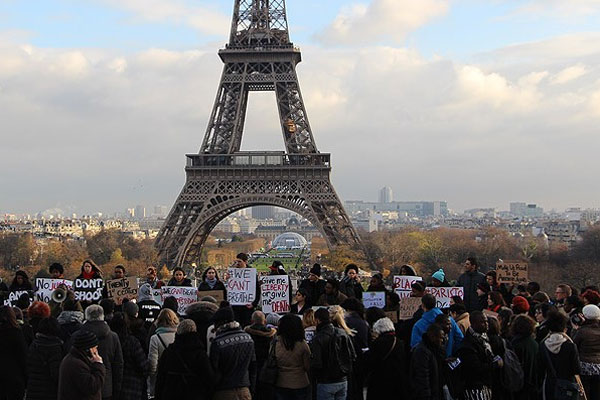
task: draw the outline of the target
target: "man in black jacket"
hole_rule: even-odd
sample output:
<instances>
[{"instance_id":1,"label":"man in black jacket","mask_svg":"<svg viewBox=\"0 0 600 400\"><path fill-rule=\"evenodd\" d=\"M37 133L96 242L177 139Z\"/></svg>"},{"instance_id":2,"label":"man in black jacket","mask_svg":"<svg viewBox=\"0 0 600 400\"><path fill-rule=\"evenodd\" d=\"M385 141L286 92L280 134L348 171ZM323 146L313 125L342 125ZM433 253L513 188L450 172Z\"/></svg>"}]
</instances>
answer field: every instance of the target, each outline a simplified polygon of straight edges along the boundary
<instances>
[{"instance_id":1,"label":"man in black jacket","mask_svg":"<svg viewBox=\"0 0 600 400\"><path fill-rule=\"evenodd\" d=\"M442 391L443 381L442 377L443 365L445 361L444 334L443 328L436 323L429 325L423 336L421 341L414 349L411 357L410 366L410 380L414 400L438 400L442 399Z\"/></svg>"},{"instance_id":2,"label":"man in black jacket","mask_svg":"<svg viewBox=\"0 0 600 400\"><path fill-rule=\"evenodd\" d=\"M308 278L302 281L299 287L300 289L304 289L309 293L306 300L308 307L316 306L321 295L325 293L325 289L326 281L321 279L321 268L320 264L315 263L310 270Z\"/></svg>"},{"instance_id":3,"label":"man in black jacket","mask_svg":"<svg viewBox=\"0 0 600 400\"><path fill-rule=\"evenodd\" d=\"M348 384L347 380L352 368L352 362L357 358L351 341L344 331L333 326L331 322L328 310L324 308L320 308L315 313L315 318L318 324L315 336L311 345L312 354L311 361L311 371L317 383L317 400L326 400L345 399L347 395Z\"/></svg>"},{"instance_id":4,"label":"man in black jacket","mask_svg":"<svg viewBox=\"0 0 600 400\"><path fill-rule=\"evenodd\" d=\"M477 288L479 284L485 285L487 284L485 275L478 270L478 261L473 257L469 257L465 262L465 272L457 279L457 286L464 288L464 303L468 313L469 312L477 310L481 311L482 307L478 299Z\"/></svg>"}]
</instances>

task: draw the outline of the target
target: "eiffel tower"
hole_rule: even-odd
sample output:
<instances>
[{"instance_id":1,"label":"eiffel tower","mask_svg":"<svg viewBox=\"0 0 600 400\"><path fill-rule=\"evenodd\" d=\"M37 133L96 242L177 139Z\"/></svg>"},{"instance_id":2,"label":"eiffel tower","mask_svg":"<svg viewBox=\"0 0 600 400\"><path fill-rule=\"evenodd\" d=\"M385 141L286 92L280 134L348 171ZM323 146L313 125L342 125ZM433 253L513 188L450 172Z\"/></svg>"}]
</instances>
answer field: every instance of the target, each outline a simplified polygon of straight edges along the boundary
<instances>
[{"instance_id":1,"label":"eiffel tower","mask_svg":"<svg viewBox=\"0 0 600 400\"><path fill-rule=\"evenodd\" d=\"M330 181L330 154L320 153L317 149L302 98L295 67L301 60L301 51L290 42L286 12L285 0L235 0L229 44L218 52L224 66L219 88L203 142L198 154L187 155L186 182L157 238L156 244L161 258L170 268L199 262L201 249L212 229L227 216L246 207L261 205L278 206L300 214L321 231L330 248L344 243L352 246L360 244L360 239L350 221ZM249 91L275 91L282 131L286 152L240 152Z\"/></svg>"}]
</instances>

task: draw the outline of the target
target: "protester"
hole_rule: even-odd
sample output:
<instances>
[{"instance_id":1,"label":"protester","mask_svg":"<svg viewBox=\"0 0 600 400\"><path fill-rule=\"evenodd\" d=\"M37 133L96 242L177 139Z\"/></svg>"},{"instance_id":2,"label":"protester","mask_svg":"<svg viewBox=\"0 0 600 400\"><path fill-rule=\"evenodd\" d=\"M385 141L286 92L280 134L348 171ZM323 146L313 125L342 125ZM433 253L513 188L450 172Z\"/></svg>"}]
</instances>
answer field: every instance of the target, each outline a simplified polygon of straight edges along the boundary
<instances>
[{"instance_id":1,"label":"protester","mask_svg":"<svg viewBox=\"0 0 600 400\"><path fill-rule=\"evenodd\" d=\"M101 273L99 269L92 261L88 259L83 262L81 268L81 272L76 279L86 279L86 280L102 278Z\"/></svg>"},{"instance_id":2,"label":"protester","mask_svg":"<svg viewBox=\"0 0 600 400\"><path fill-rule=\"evenodd\" d=\"M147 268L146 279L146 283L149 284L152 289L160 289L164 286L164 282L158 279L157 276L157 271L155 267L151 266Z\"/></svg>"},{"instance_id":3,"label":"protester","mask_svg":"<svg viewBox=\"0 0 600 400\"><path fill-rule=\"evenodd\" d=\"M367 387L367 400L391 399L398 396L398 387L406 387L408 382L406 378L407 372L406 370L407 362L402 341L397 338L393 322L389 318L385 317L376 321L373 326L373 332L377 336L373 343L369 346L369 350L366 354L365 370L369 372L366 379Z\"/></svg>"},{"instance_id":4,"label":"protester","mask_svg":"<svg viewBox=\"0 0 600 400\"><path fill-rule=\"evenodd\" d=\"M348 384L347 380L352 368L352 363L356 357L352 343L345 331L332 325L329 312L322 307L315 312L315 317L317 321L317 330L311 346L312 353L311 364L311 370L317 384L316 393L317 400L341 400L346 398ZM331 351L332 346L339 351Z\"/></svg>"},{"instance_id":5,"label":"protester","mask_svg":"<svg viewBox=\"0 0 600 400\"><path fill-rule=\"evenodd\" d=\"M583 313L585 321L574 334L573 341L577 347L580 359L581 375L581 379L588 399L600 399L600 309L596 305L590 304L583 307Z\"/></svg>"},{"instance_id":6,"label":"protester","mask_svg":"<svg viewBox=\"0 0 600 400\"><path fill-rule=\"evenodd\" d=\"M446 276L445 273L443 269L439 269L439 270L432 274L432 277L431 282L433 287L450 287L450 283L446 280Z\"/></svg>"},{"instance_id":7,"label":"protester","mask_svg":"<svg viewBox=\"0 0 600 400\"><path fill-rule=\"evenodd\" d=\"M19 327L14 311L10 306L1 306L0 311L0 388L4 393L0 395L0 399L5 400L19 400L23 399L25 393L27 378L27 345L23 333Z\"/></svg>"},{"instance_id":8,"label":"protester","mask_svg":"<svg viewBox=\"0 0 600 400\"><path fill-rule=\"evenodd\" d=\"M26 272L21 270L15 272L15 276L8 290L12 292L17 291L22 291L26 290L30 291L33 290L33 287Z\"/></svg>"},{"instance_id":9,"label":"protester","mask_svg":"<svg viewBox=\"0 0 600 400\"><path fill-rule=\"evenodd\" d=\"M314 316L315 312L311 309L306 309L302 316L302 323L304 330L305 335L305 339L308 344L311 344L314 337L316 333L317 322Z\"/></svg>"},{"instance_id":10,"label":"protester","mask_svg":"<svg viewBox=\"0 0 600 400\"><path fill-rule=\"evenodd\" d=\"M49 270L50 276L53 279L64 279L64 268L62 264L58 263L54 263L49 266Z\"/></svg>"},{"instance_id":11,"label":"protester","mask_svg":"<svg viewBox=\"0 0 600 400\"><path fill-rule=\"evenodd\" d=\"M530 308L530 305L526 298L525 298L521 296L516 296L513 298L512 305L512 309L514 314L516 315L523 314L527 314Z\"/></svg>"},{"instance_id":12,"label":"protester","mask_svg":"<svg viewBox=\"0 0 600 400\"><path fill-rule=\"evenodd\" d=\"M507 307L503 307L499 310L497 318L500 325L500 333L502 337L506 340L511 340L512 336L510 329L512 319L514 315L512 310Z\"/></svg>"},{"instance_id":13,"label":"protester","mask_svg":"<svg viewBox=\"0 0 600 400\"><path fill-rule=\"evenodd\" d=\"M325 292L326 280L320 279L321 275L321 268L320 264L315 263L312 267L309 272L309 276L300 283L299 288L307 291L307 303L309 307L317 305L320 298Z\"/></svg>"},{"instance_id":14,"label":"protester","mask_svg":"<svg viewBox=\"0 0 600 400\"><path fill-rule=\"evenodd\" d=\"M98 348L99 344L97 338L93 332L81 329L73 334L72 339L72 347L70 351L62 361L60 366L58 392L58 400L98 400L102 399L102 391L105 386L105 367Z\"/></svg>"},{"instance_id":15,"label":"protester","mask_svg":"<svg viewBox=\"0 0 600 400\"><path fill-rule=\"evenodd\" d=\"M499 357L503 360L505 360L507 345L505 341L500 334L500 324L496 318L491 317L487 318L488 324L488 338L492 351L493 357ZM510 387L509 389L503 379L503 368L494 368L492 374L492 400L510 400L512 399Z\"/></svg>"},{"instance_id":16,"label":"protester","mask_svg":"<svg viewBox=\"0 0 600 400\"><path fill-rule=\"evenodd\" d=\"M441 400L443 391L442 369L445 358L445 351L443 343L444 333L442 328L436 324L430 324L425 331L416 347L414 348L410 364L410 383L411 391L415 400Z\"/></svg>"},{"instance_id":17,"label":"protester","mask_svg":"<svg viewBox=\"0 0 600 400\"><path fill-rule=\"evenodd\" d=\"M418 281L411 284L411 292L410 297L415 297L422 298L426 293L426 286L425 282L421 281Z\"/></svg>"},{"instance_id":18,"label":"protester","mask_svg":"<svg viewBox=\"0 0 600 400\"><path fill-rule=\"evenodd\" d=\"M599 305L600 303L600 294L596 291L588 289L580 296L583 302L584 306L587 305Z\"/></svg>"},{"instance_id":19,"label":"protester","mask_svg":"<svg viewBox=\"0 0 600 400\"><path fill-rule=\"evenodd\" d=\"M513 296L511 292L513 287L508 288L506 284L500 284L497 279L497 272L493 270L486 273L486 281L490 288L490 292L499 292L502 296L504 300L505 304L510 304Z\"/></svg>"},{"instance_id":20,"label":"protester","mask_svg":"<svg viewBox=\"0 0 600 400\"><path fill-rule=\"evenodd\" d=\"M500 309L501 308L506 306L503 295L500 292L494 291L488 293L487 302L487 310L497 313Z\"/></svg>"},{"instance_id":21,"label":"protester","mask_svg":"<svg viewBox=\"0 0 600 400\"><path fill-rule=\"evenodd\" d=\"M242 331L239 323L234 320L234 313L231 307L225 307L219 309L215 314L214 319L216 331L216 336L211 346L209 357L214 368L220 376L213 399L218 400L238 399L243 400L248 400L252 398L251 394L254 390L257 374L254 344L250 335Z\"/></svg>"},{"instance_id":22,"label":"protester","mask_svg":"<svg viewBox=\"0 0 600 400\"><path fill-rule=\"evenodd\" d=\"M199 301L189 305L186 310L186 318L193 320L195 324L197 333L204 348L207 349L207 333L210 326L211 326L214 315L219 308L216 304L206 301Z\"/></svg>"},{"instance_id":23,"label":"protester","mask_svg":"<svg viewBox=\"0 0 600 400\"><path fill-rule=\"evenodd\" d=\"M208 267L203 271L202 276L202 281L198 287L198 291L202 292L205 291L223 291L223 296L226 300L227 297L225 284L219 279L217 271L214 267Z\"/></svg>"},{"instance_id":24,"label":"protester","mask_svg":"<svg viewBox=\"0 0 600 400\"><path fill-rule=\"evenodd\" d=\"M469 315L464 304L458 304L454 303L456 304L451 305L449 309L450 315L454 320L463 334L463 337L467 331L470 326Z\"/></svg>"},{"instance_id":25,"label":"protester","mask_svg":"<svg viewBox=\"0 0 600 400\"><path fill-rule=\"evenodd\" d=\"M49 317L39 321L37 333L34 340L29 348L27 358L27 371L28 375L26 400L56 400L58 393L58 386L60 365L64 355L63 342L59 337L60 333L60 327L55 317Z\"/></svg>"},{"instance_id":26,"label":"protester","mask_svg":"<svg viewBox=\"0 0 600 400\"><path fill-rule=\"evenodd\" d=\"M269 355L269 351L272 340L277 333L277 329L267 326L267 319L265 315L262 311L255 311L252 315L251 320L252 324L248 326L244 329L251 337L254 343L255 354L257 371L261 371ZM268 398L271 394L270 386L257 382L256 397L261 398ZM269 316L274 315L278 315L276 314L269 314Z\"/></svg>"},{"instance_id":27,"label":"protester","mask_svg":"<svg viewBox=\"0 0 600 400\"><path fill-rule=\"evenodd\" d=\"M48 304L41 301L34 301L28 308L27 312L29 323L32 327L33 332L34 336L38 331L38 325L41 320L50 317L51 313L50 308Z\"/></svg>"},{"instance_id":28,"label":"protester","mask_svg":"<svg viewBox=\"0 0 600 400\"><path fill-rule=\"evenodd\" d=\"M113 299L112 298L108 298L104 297L106 298L102 298L99 302L100 307L102 307L104 315L104 319L108 324L112 320L115 310L115 303Z\"/></svg>"},{"instance_id":29,"label":"protester","mask_svg":"<svg viewBox=\"0 0 600 400\"><path fill-rule=\"evenodd\" d=\"M339 291L339 284L337 280L331 278L326 281L325 290L324 294L321 295L318 301L318 306L327 306L338 305L348 298L346 295Z\"/></svg>"},{"instance_id":30,"label":"protester","mask_svg":"<svg viewBox=\"0 0 600 400\"><path fill-rule=\"evenodd\" d=\"M174 341L163 353L159 360L156 379L155 400L162 400L179 399L211 400L217 378L209 359L197 333L195 323L191 320L184 320L178 325Z\"/></svg>"},{"instance_id":31,"label":"protester","mask_svg":"<svg viewBox=\"0 0 600 400\"><path fill-rule=\"evenodd\" d=\"M536 342L541 343L549 335L550 331L547 325L547 321L548 313L553 310L556 310L556 308L547 303L544 303L536 305L534 315L535 319L538 324L536 328Z\"/></svg>"},{"instance_id":32,"label":"protester","mask_svg":"<svg viewBox=\"0 0 600 400\"><path fill-rule=\"evenodd\" d=\"M486 316L480 311L471 311L470 318L471 325L461 346L458 351L458 356L461 361L462 379L464 382L464 391L462 397L466 399L491 400L492 396L493 372L495 368L500 368L504 365L502 359L495 361L487 334L488 328L488 324Z\"/></svg>"},{"instance_id":33,"label":"protester","mask_svg":"<svg viewBox=\"0 0 600 400\"><path fill-rule=\"evenodd\" d=\"M561 284L556 287L555 294L555 304L558 308L562 308L566 299L567 298L572 295L572 290L570 286L565 284Z\"/></svg>"},{"instance_id":34,"label":"protester","mask_svg":"<svg viewBox=\"0 0 600 400\"><path fill-rule=\"evenodd\" d=\"M539 346L533 337L535 326L535 321L528 316L524 315L518 315L511 324L511 334L512 338L511 343L512 348L517 356L524 372L524 385L522 389L513 394L515 400L524 400L537 399L539 395L540 378L539 375Z\"/></svg>"},{"instance_id":35,"label":"protester","mask_svg":"<svg viewBox=\"0 0 600 400\"><path fill-rule=\"evenodd\" d=\"M399 272L401 276L417 276L417 274L415 270L411 265L405 264L400 267L400 271Z\"/></svg>"},{"instance_id":36,"label":"protester","mask_svg":"<svg viewBox=\"0 0 600 400\"><path fill-rule=\"evenodd\" d=\"M61 332L60 336L64 343L68 343L73 333L79 330L84 320L84 316L83 309L79 301L74 300L74 298L67 296L62 305L63 310L59 315L57 319L60 326Z\"/></svg>"},{"instance_id":37,"label":"protester","mask_svg":"<svg viewBox=\"0 0 600 400\"><path fill-rule=\"evenodd\" d=\"M367 373L364 352L369 346L369 325L364 319L364 307L361 301L356 298L348 298L342 304L340 308L333 307L336 311L342 317L350 332L349 335L351 337L353 346L356 351L356 359L353 364L352 371L348 384L348 393L347 400L363 399L363 388ZM332 317L335 326L338 317Z\"/></svg>"},{"instance_id":38,"label":"protester","mask_svg":"<svg viewBox=\"0 0 600 400\"><path fill-rule=\"evenodd\" d=\"M387 289L383 281L383 275L380 273L375 273L371 278L370 283L367 289L368 292L387 292Z\"/></svg>"},{"instance_id":39,"label":"protester","mask_svg":"<svg viewBox=\"0 0 600 400\"><path fill-rule=\"evenodd\" d=\"M303 288L299 288L296 292L295 297L295 302L291 306L289 311L293 314L302 315L306 309L310 307L308 303L308 294L307 290Z\"/></svg>"},{"instance_id":40,"label":"protester","mask_svg":"<svg viewBox=\"0 0 600 400\"><path fill-rule=\"evenodd\" d=\"M534 295L541 290L540 284L534 281L530 281L526 286L526 291L528 294L528 296L523 296L526 297L530 297Z\"/></svg>"},{"instance_id":41,"label":"protester","mask_svg":"<svg viewBox=\"0 0 600 400\"><path fill-rule=\"evenodd\" d=\"M150 365L150 372L148 382L148 389L150 396L154 396L154 391L158 362L162 354L165 350L174 340L177 327L180 321L176 313L167 308L163 308L159 314L156 321L156 329L149 342L149 346L148 357Z\"/></svg>"},{"instance_id":42,"label":"protester","mask_svg":"<svg viewBox=\"0 0 600 400\"><path fill-rule=\"evenodd\" d=\"M363 289L360 283L359 278L359 268L354 264L348 264L345 269L344 276L339 285L339 289L340 293L344 294L349 298L355 298L362 299Z\"/></svg>"},{"instance_id":43,"label":"protester","mask_svg":"<svg viewBox=\"0 0 600 400\"><path fill-rule=\"evenodd\" d=\"M410 346L414 349L420 342L429 325L434 324L436 316L443 314L441 310L436 307L436 300L434 296L430 294L427 294L422 297L421 301L424 312L421 318L414 326L412 330L411 341ZM456 353L463 339L463 334L453 319L450 320L451 328L448 337L448 341L446 349L446 353L448 357Z\"/></svg>"},{"instance_id":44,"label":"protester","mask_svg":"<svg viewBox=\"0 0 600 400\"><path fill-rule=\"evenodd\" d=\"M120 392L123 376L123 355L120 342L117 334L111 331L104 319L104 310L98 305L90 305L85 311L85 323L81 326L80 331L87 331L93 333L98 342L98 352L103 361L105 369L105 377L102 389L102 399L108 399L114 398L117 399Z\"/></svg>"},{"instance_id":45,"label":"protester","mask_svg":"<svg viewBox=\"0 0 600 400\"><path fill-rule=\"evenodd\" d=\"M235 316L235 320L239 322L242 327L249 325L251 320L251 316L253 312L257 307L260 300L261 292L261 285L257 272L255 294L253 302L245 305L237 305L232 307ZM236 258L231 267L234 268L252 268L248 263L249 258L247 253L238 253Z\"/></svg>"},{"instance_id":46,"label":"protester","mask_svg":"<svg viewBox=\"0 0 600 400\"><path fill-rule=\"evenodd\" d=\"M483 310L488 308L488 300L489 288L487 284L478 284L477 287L476 293L478 298L479 306L478 310Z\"/></svg>"},{"instance_id":47,"label":"protester","mask_svg":"<svg viewBox=\"0 0 600 400\"><path fill-rule=\"evenodd\" d=\"M482 304L479 301L477 293L477 287L481 284L486 284L486 280L485 275L478 271L478 261L473 257L468 257L464 264L465 272L457 279L457 286L464 287L464 301L467 311L470 312L476 310L483 310Z\"/></svg>"},{"instance_id":48,"label":"protester","mask_svg":"<svg viewBox=\"0 0 600 400\"><path fill-rule=\"evenodd\" d=\"M577 379L581 372L580 362L577 348L570 338L566 335L567 319L563 314L557 311L551 311L548 315L548 319L547 323L551 334L540 344L540 371L544 377L543 394L545 400L560 400L555 395L557 388L557 380L563 380L569 382L574 391L578 390Z\"/></svg>"},{"instance_id":49,"label":"protester","mask_svg":"<svg viewBox=\"0 0 600 400\"><path fill-rule=\"evenodd\" d=\"M175 267L173 271L173 275L171 279L169 281L167 285L167 286L188 287L192 287L192 283L190 279L185 277L185 271L180 267Z\"/></svg>"},{"instance_id":50,"label":"protester","mask_svg":"<svg viewBox=\"0 0 600 400\"><path fill-rule=\"evenodd\" d=\"M143 320L146 328L148 330L151 324L155 321L159 314L161 309L160 305L155 301L152 295L152 288L149 283L145 283L140 286L138 293L138 302L139 312L138 317Z\"/></svg>"},{"instance_id":51,"label":"protester","mask_svg":"<svg viewBox=\"0 0 600 400\"><path fill-rule=\"evenodd\" d=\"M114 316L111 325L112 330L118 335L122 350L123 356L124 370L121 388L118 398L120 400L140 400L147 390L146 385L146 379L149 374L150 365L146 355L138 338L130 334L130 325L129 320L125 314L121 312L117 312Z\"/></svg>"},{"instance_id":52,"label":"protester","mask_svg":"<svg viewBox=\"0 0 600 400\"><path fill-rule=\"evenodd\" d=\"M304 332L301 320L295 316L289 314L283 316L280 321L277 339L275 347L275 355L278 372L277 379L275 385L275 394L277 400L306 400L309 393L310 385L308 374L310 369L310 363L311 353L308 345L304 339Z\"/></svg>"}]
</instances>

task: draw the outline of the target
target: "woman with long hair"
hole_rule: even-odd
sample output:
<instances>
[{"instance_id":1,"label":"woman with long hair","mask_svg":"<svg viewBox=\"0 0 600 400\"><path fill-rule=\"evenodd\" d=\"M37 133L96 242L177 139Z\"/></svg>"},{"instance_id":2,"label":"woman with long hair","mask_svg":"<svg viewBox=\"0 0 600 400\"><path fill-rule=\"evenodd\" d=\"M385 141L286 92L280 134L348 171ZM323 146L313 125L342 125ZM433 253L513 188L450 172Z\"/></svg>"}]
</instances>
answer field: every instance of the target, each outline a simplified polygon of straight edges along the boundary
<instances>
[{"instance_id":1,"label":"woman with long hair","mask_svg":"<svg viewBox=\"0 0 600 400\"><path fill-rule=\"evenodd\" d=\"M487 310L497 313L501 308L506 306L506 304L503 297L501 293L497 291L493 291L488 293L487 304Z\"/></svg>"},{"instance_id":2,"label":"woman with long hair","mask_svg":"<svg viewBox=\"0 0 600 400\"><path fill-rule=\"evenodd\" d=\"M355 333L347 324L345 320L345 311L340 305L330 306L329 310L330 318L332 323L335 327L340 328L344 330L348 336L353 337Z\"/></svg>"},{"instance_id":3,"label":"woman with long hair","mask_svg":"<svg viewBox=\"0 0 600 400\"><path fill-rule=\"evenodd\" d=\"M21 270L20 270L15 273L15 276L9 288L9 291L14 291L33 290L32 285L26 272Z\"/></svg>"},{"instance_id":4,"label":"woman with long hair","mask_svg":"<svg viewBox=\"0 0 600 400\"><path fill-rule=\"evenodd\" d=\"M173 271L173 275L171 279L169 281L167 285L168 286L191 287L192 287L192 284L190 279L185 277L185 271L180 267L175 267Z\"/></svg>"},{"instance_id":5,"label":"woman with long hair","mask_svg":"<svg viewBox=\"0 0 600 400\"><path fill-rule=\"evenodd\" d=\"M81 268L80 276L79 274L76 279L95 279L102 278L101 272L94 262L88 259L83 261Z\"/></svg>"},{"instance_id":6,"label":"woman with long hair","mask_svg":"<svg viewBox=\"0 0 600 400\"><path fill-rule=\"evenodd\" d=\"M316 333L316 329L317 323L314 315L315 311L311 308L307 308L304 312L302 316L302 324L304 331L305 339L309 345L311 343Z\"/></svg>"},{"instance_id":7,"label":"woman with long hair","mask_svg":"<svg viewBox=\"0 0 600 400\"><path fill-rule=\"evenodd\" d=\"M203 271L202 276L202 281L198 287L198 291L223 291L224 299L227 299L226 288L223 282L219 278L217 271L214 267L208 267Z\"/></svg>"},{"instance_id":8,"label":"woman with long hair","mask_svg":"<svg viewBox=\"0 0 600 400\"><path fill-rule=\"evenodd\" d=\"M305 310L307 309L308 305L307 301L308 295L308 291L300 287L295 294L295 302L291 305L290 312L293 314L302 315Z\"/></svg>"},{"instance_id":9,"label":"woman with long hair","mask_svg":"<svg viewBox=\"0 0 600 400\"><path fill-rule=\"evenodd\" d=\"M155 323L157 327L156 330L150 339L148 357L150 365L149 390L151 396L153 397L154 393L154 389L158 364L160 357L164 351L175 339L176 330L179 323L179 318L175 312L168 308L163 308L156 319Z\"/></svg>"},{"instance_id":10,"label":"woman with long hair","mask_svg":"<svg viewBox=\"0 0 600 400\"><path fill-rule=\"evenodd\" d=\"M3 393L0 395L0 399L5 400L22 400L25 393L27 374L26 362L27 358L27 345L23 334L17 322L15 314L12 308L7 306L2 306L0 309L0 336L2 339L0 342L0 387Z\"/></svg>"},{"instance_id":11,"label":"woman with long hair","mask_svg":"<svg viewBox=\"0 0 600 400\"><path fill-rule=\"evenodd\" d=\"M310 361L311 353L309 347L304 338L304 332L301 320L297 316L290 314L286 314L280 319L277 340L275 346L275 354L278 370L277 380L275 386L275 394L277 400L303 400L307 398L310 383L308 375L310 368Z\"/></svg>"}]
</instances>

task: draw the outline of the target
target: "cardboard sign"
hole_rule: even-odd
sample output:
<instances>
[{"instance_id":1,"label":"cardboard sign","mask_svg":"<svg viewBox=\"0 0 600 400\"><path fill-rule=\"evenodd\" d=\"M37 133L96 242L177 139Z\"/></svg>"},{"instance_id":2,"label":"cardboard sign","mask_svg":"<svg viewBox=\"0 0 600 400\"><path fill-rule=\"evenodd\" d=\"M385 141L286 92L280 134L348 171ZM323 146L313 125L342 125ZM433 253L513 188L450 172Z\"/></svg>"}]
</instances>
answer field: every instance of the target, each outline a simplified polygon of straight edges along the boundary
<instances>
[{"instance_id":1,"label":"cardboard sign","mask_svg":"<svg viewBox=\"0 0 600 400\"><path fill-rule=\"evenodd\" d=\"M184 315L186 310L189 305L197 301L198 295L197 289L193 287L164 286L162 289L162 293L163 299L173 296L177 300L178 306L178 312L180 315Z\"/></svg>"},{"instance_id":2,"label":"cardboard sign","mask_svg":"<svg viewBox=\"0 0 600 400\"><path fill-rule=\"evenodd\" d=\"M450 307L450 301L452 297L457 296L464 300L464 287L438 287L440 288L432 287L428 287L426 291L431 294L437 299L437 308L446 308Z\"/></svg>"},{"instance_id":3,"label":"cardboard sign","mask_svg":"<svg viewBox=\"0 0 600 400\"><path fill-rule=\"evenodd\" d=\"M91 279L87 279L77 278L73 283L73 290L75 295L75 299L79 301L98 302L102 297L102 291L104 284L102 278Z\"/></svg>"},{"instance_id":4,"label":"cardboard sign","mask_svg":"<svg viewBox=\"0 0 600 400\"><path fill-rule=\"evenodd\" d=\"M364 292L362 301L365 309L373 307L384 309L386 302L386 292Z\"/></svg>"},{"instance_id":5,"label":"cardboard sign","mask_svg":"<svg viewBox=\"0 0 600 400\"><path fill-rule=\"evenodd\" d=\"M27 294L29 295L30 303L33 301L34 293L33 291L23 290L19 290L21 291L12 291L8 292L8 296L4 301L3 305L6 306L15 307L17 302L19 299L23 294Z\"/></svg>"},{"instance_id":6,"label":"cardboard sign","mask_svg":"<svg viewBox=\"0 0 600 400\"><path fill-rule=\"evenodd\" d=\"M135 277L127 277L119 279L111 280L106 282L107 291L109 298L114 299L116 305L120 305L124 301L122 300L126 298L130 300L137 298L138 291L137 278Z\"/></svg>"},{"instance_id":7,"label":"cardboard sign","mask_svg":"<svg viewBox=\"0 0 600 400\"><path fill-rule=\"evenodd\" d=\"M256 300L256 290L257 270L253 268L229 268L228 270L229 278L226 285L227 289L227 295L229 303L233 306L238 305L246 305L250 304Z\"/></svg>"},{"instance_id":8,"label":"cardboard sign","mask_svg":"<svg viewBox=\"0 0 600 400\"><path fill-rule=\"evenodd\" d=\"M413 283L424 280L420 277L410 276L394 276L393 283L393 288L400 298L409 297L411 293L411 287Z\"/></svg>"},{"instance_id":9,"label":"cardboard sign","mask_svg":"<svg viewBox=\"0 0 600 400\"><path fill-rule=\"evenodd\" d=\"M216 299L218 304L225 300L225 294L223 290L213 290L211 291L200 291L198 292L198 296L201 300L201 298L206 296L210 296Z\"/></svg>"},{"instance_id":10,"label":"cardboard sign","mask_svg":"<svg viewBox=\"0 0 600 400\"><path fill-rule=\"evenodd\" d=\"M398 317L399 320L406 320L411 319L416 311L420 308L421 304L421 297L405 297L400 299Z\"/></svg>"},{"instance_id":11,"label":"cardboard sign","mask_svg":"<svg viewBox=\"0 0 600 400\"><path fill-rule=\"evenodd\" d=\"M529 282L528 273L528 263L505 261L507 262L497 263L496 268L497 279L498 283L505 283L511 285L527 284Z\"/></svg>"},{"instance_id":12,"label":"cardboard sign","mask_svg":"<svg viewBox=\"0 0 600 400\"><path fill-rule=\"evenodd\" d=\"M261 306L262 310L265 314L274 313L286 313L290 311L289 295L290 289L289 276L285 275L274 275L272 276L266 276L261 278Z\"/></svg>"},{"instance_id":13,"label":"cardboard sign","mask_svg":"<svg viewBox=\"0 0 600 400\"><path fill-rule=\"evenodd\" d=\"M46 303L50 303L52 294L60 285L65 285L71 291L73 286L73 281L62 279L40 278L36 278L36 296L38 300Z\"/></svg>"},{"instance_id":14,"label":"cardboard sign","mask_svg":"<svg viewBox=\"0 0 600 400\"><path fill-rule=\"evenodd\" d=\"M489 318L493 318L498 319L498 313L485 309L483 310L483 314L487 316Z\"/></svg>"}]
</instances>

